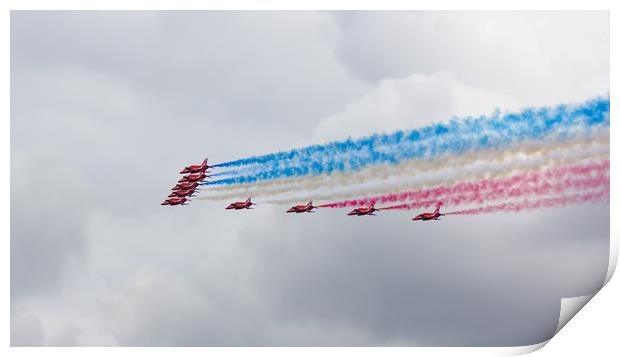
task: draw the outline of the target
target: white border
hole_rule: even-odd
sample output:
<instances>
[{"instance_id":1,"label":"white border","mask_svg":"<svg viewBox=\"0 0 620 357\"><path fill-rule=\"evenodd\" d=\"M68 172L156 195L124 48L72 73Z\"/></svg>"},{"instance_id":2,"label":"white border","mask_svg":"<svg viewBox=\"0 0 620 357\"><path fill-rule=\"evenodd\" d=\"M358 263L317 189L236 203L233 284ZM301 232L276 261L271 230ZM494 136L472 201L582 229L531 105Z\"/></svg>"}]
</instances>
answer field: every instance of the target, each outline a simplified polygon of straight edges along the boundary
<instances>
[{"instance_id":1,"label":"white border","mask_svg":"<svg viewBox=\"0 0 620 357\"><path fill-rule=\"evenodd\" d=\"M9 9L21 9L48 10L71 9L80 10L84 9L127 10L145 9L150 10L206 10L210 9L221 10L233 9L288 10L326 10L349 9L390 10L394 9L403 10L543 10L607 10L612 8L613 1L607 0L590 0L586 2L574 0L559 1L545 0L498 1L486 0L470 0L465 4L456 0L419 0L415 1L395 0L383 0L379 2L371 0L299 0L295 1L279 0L263 0L259 2L251 0L208 1L194 0L111 0L107 1L97 0L86 1L72 0L57 0L53 1L35 0L9 1Z\"/></svg>"},{"instance_id":2,"label":"white border","mask_svg":"<svg viewBox=\"0 0 620 357\"><path fill-rule=\"evenodd\" d=\"M481 10L611 10L611 72L610 95L614 99L618 74L613 65L618 59L613 39L618 39L618 26L614 20L618 20L616 2L599 0L558 2L545 0L499 1L470 0L466 3L446 0L408 2L397 0L370 1L366 0L326 0L304 1L262 0L258 6L257 1L239 0L215 2L192 0L165 1L161 0L142 1L98 0L88 1L62 0L51 2L40 0L8 1L7 9L2 15L1 37L3 48L7 49L3 58L3 100L1 104L5 120L0 131L2 166L6 170L0 178L0 185L5 193L4 197L10 197L10 127L9 92L10 59L8 55L10 36L10 10L63 9L120 9L124 10L143 9L149 10L168 9L172 10L197 9L357 9ZM567 329L563 329L541 353L551 356L572 355L576 352L587 353L593 349L611 356L620 349L614 338L618 319L619 283L612 281L602 292L593 298L594 304L588 304ZM525 353L541 348L544 344L515 348L297 348L211 348L207 350L200 348L117 348L112 353L124 354L145 352L156 356L171 353L193 354L216 353L221 356L244 354L277 356L294 354L303 355L355 353L361 355L377 354L394 356L421 353L434 356L453 355L496 355ZM17 355L43 353L54 355L88 354L103 355L111 351L98 348L45 348L10 348L10 296L9 289L10 247L5 246L2 268L2 300L6 317L2 326L2 342L9 353ZM611 219L611 256L607 282L611 277L617 261L619 225ZM4 244L10 245L10 202L5 198L0 217ZM611 217L618 217L615 185L618 175L618 167L612 159L611 168L612 189L610 209ZM617 154L618 148L614 139L618 136L616 126L611 124L611 158ZM617 101L611 100L611 113L619 113Z\"/></svg>"}]
</instances>

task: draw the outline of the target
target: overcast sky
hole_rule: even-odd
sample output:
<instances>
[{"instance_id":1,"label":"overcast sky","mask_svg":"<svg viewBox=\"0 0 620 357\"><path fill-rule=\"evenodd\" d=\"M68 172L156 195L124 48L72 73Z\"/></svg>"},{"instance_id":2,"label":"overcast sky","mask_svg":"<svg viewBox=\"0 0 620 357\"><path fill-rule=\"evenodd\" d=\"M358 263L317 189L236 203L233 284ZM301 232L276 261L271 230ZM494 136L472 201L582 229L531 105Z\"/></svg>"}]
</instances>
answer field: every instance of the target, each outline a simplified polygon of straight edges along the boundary
<instances>
[{"instance_id":1,"label":"overcast sky","mask_svg":"<svg viewBox=\"0 0 620 357\"><path fill-rule=\"evenodd\" d=\"M537 13L311 12L11 12L11 345L251 346L262 345L525 345L548 339L556 329L561 298L588 294L600 287L607 271L609 243L609 203L535 212L444 219L440 224L411 224L411 212L391 212L355 220L336 210L310 215L287 216L279 206L262 205L250 212L229 212L218 202L197 201L181 209L158 206L184 166L206 158L218 162L334 139L418 126L460 115L475 115L505 109L579 101L609 92L609 22L607 12Z\"/></svg>"}]
</instances>

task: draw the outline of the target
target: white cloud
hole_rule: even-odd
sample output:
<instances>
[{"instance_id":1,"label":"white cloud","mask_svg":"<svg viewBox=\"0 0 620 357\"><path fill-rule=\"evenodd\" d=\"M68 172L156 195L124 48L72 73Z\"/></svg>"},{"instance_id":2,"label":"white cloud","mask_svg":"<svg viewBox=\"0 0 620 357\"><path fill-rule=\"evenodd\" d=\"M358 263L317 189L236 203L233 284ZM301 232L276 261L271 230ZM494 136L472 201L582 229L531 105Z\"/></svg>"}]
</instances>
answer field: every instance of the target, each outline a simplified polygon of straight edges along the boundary
<instances>
[{"instance_id":1,"label":"white cloud","mask_svg":"<svg viewBox=\"0 0 620 357\"><path fill-rule=\"evenodd\" d=\"M377 87L360 98L348 103L344 110L321 120L314 132L314 139L321 141L326 141L346 138L347 136L358 137L378 132L390 132L395 130L412 128L446 120L454 116L460 117L490 114L496 109L515 109L520 106L517 101L495 90L495 92L460 83L452 72L443 71L429 75L416 73L400 79L385 79L378 83Z\"/></svg>"},{"instance_id":2,"label":"white cloud","mask_svg":"<svg viewBox=\"0 0 620 357\"><path fill-rule=\"evenodd\" d=\"M581 100L585 96L604 94L609 88L609 17L607 12L443 12L357 12L343 17L336 15L343 30L337 52L350 71L359 77L376 83L385 78L402 78L414 73L432 74L444 70L453 71L464 83L494 91L500 91L528 105L543 105L552 102Z\"/></svg>"},{"instance_id":3,"label":"white cloud","mask_svg":"<svg viewBox=\"0 0 620 357\"><path fill-rule=\"evenodd\" d=\"M579 101L598 95L606 95L609 90L609 35L608 15L603 12L578 13L494 12L383 12L379 14L371 12L337 13L333 15L343 30L335 49L340 59L351 73L374 84L374 88L362 96L348 103L343 110L322 119L314 131L314 138L322 141L362 136L376 132L386 132L447 120L454 116L472 116L492 113L495 109L516 110L523 106L538 106Z\"/></svg>"}]
</instances>

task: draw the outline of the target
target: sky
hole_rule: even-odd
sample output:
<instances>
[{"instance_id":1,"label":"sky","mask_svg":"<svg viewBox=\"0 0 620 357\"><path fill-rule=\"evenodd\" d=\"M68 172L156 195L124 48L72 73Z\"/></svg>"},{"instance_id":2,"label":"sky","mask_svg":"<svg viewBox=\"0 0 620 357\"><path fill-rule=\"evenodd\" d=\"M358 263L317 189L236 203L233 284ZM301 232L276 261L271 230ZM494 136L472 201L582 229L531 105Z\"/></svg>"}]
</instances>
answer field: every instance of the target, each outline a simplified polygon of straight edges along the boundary
<instances>
[{"instance_id":1,"label":"sky","mask_svg":"<svg viewBox=\"0 0 620 357\"><path fill-rule=\"evenodd\" d=\"M198 200L180 209L159 206L183 167L208 157L214 163L337 139L416 127L457 117L578 101L609 94L609 20L607 12L149 12L11 12L11 345L16 346L503 346L535 344L551 337L557 325L561 298L589 294L600 287L607 271L609 251L609 203L527 213L451 218L436 224L411 225L409 211L352 219L339 210L290 217L277 205L262 205L250 212L225 212L222 203Z\"/></svg>"}]
</instances>

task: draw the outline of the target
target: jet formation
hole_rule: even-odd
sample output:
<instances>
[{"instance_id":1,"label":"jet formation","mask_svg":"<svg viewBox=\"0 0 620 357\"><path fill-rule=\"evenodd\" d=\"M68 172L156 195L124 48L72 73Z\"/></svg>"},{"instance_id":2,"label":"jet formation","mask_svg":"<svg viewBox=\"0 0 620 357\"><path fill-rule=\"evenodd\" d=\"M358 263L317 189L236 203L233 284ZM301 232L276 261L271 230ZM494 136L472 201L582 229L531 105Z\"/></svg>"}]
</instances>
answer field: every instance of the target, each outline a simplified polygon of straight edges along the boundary
<instances>
[{"instance_id":1,"label":"jet formation","mask_svg":"<svg viewBox=\"0 0 620 357\"><path fill-rule=\"evenodd\" d=\"M198 187L208 178L210 178L208 169L212 167L206 157L201 164L187 166L179 172L182 176L171 190L171 192L161 205L177 206L180 205L188 205L192 198L200 191ZM373 216L378 212L382 209L374 207L375 203L373 202L367 207L358 207L346 214L349 216ZM439 212L441 203L439 203L434 212L421 213L411 219L414 221L423 221L440 220L440 217L446 215ZM244 210L253 209L257 204L251 201L249 196L245 201L233 202L224 208L227 210ZM294 206L285 211L288 213L314 213L320 206L314 206L311 200L307 204Z\"/></svg>"},{"instance_id":2,"label":"jet formation","mask_svg":"<svg viewBox=\"0 0 620 357\"><path fill-rule=\"evenodd\" d=\"M176 185L171 190L171 192L165 200L160 204L163 205L175 206L180 205L188 205L191 200L190 198L194 196L199 191L198 186L208 177L207 173L210 173L206 170L210 167L206 157L200 165L191 165L184 168L178 173L182 174L186 174L179 179Z\"/></svg>"}]
</instances>

